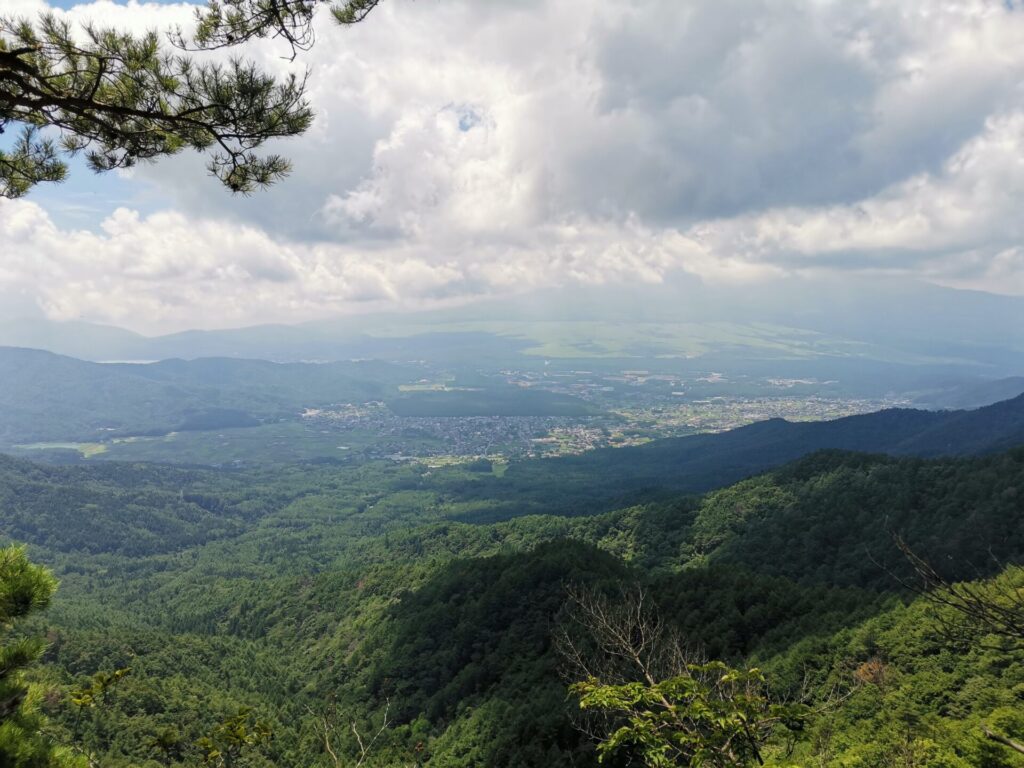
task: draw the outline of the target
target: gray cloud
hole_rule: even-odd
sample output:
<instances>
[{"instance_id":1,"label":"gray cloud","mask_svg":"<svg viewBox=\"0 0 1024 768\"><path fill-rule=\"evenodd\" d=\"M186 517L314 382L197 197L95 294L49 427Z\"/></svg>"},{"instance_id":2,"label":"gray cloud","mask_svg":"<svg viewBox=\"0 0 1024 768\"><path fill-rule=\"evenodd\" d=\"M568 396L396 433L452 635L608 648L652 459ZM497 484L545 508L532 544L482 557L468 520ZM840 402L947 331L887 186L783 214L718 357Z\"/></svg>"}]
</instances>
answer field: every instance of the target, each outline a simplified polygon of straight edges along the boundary
<instances>
[{"instance_id":1,"label":"gray cloud","mask_svg":"<svg viewBox=\"0 0 1024 768\"><path fill-rule=\"evenodd\" d=\"M633 3L628 11L599 25L593 46L601 80L596 142L573 154L576 203L637 211L665 222L735 215L786 205L818 205L853 201L875 194L913 174L935 170L967 140L979 132L992 112L1020 103L1021 56L992 47L1006 26L1016 27L1005 41L1020 40L1021 20L997 4L968 3L936 5L918 2L821 3L732 0L710 3L662 2Z\"/></svg>"}]
</instances>

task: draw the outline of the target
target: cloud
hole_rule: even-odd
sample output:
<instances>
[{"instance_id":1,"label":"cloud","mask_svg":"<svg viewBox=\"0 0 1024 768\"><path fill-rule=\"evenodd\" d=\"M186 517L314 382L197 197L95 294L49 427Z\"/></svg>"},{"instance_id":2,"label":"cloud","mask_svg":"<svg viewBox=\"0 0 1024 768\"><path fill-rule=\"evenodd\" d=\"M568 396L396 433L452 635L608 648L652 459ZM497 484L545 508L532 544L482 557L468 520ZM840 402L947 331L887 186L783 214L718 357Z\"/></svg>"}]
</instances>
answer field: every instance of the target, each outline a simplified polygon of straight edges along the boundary
<instances>
[{"instance_id":1,"label":"cloud","mask_svg":"<svg viewBox=\"0 0 1024 768\"><path fill-rule=\"evenodd\" d=\"M353 311L400 307L432 307L485 295L499 295L574 281L598 283L609 280L658 282L667 271L686 266L687 241L649 231L635 223L611 233L591 221L540 231L516 245L481 244L472 254L440 255L427 244L401 243L371 251L336 243L300 243L275 240L259 228L235 222L192 218L177 211L142 215L122 207L101 222L98 232L60 229L36 203L22 200L0 202L0 240L5 246L0 275L0 289L11 293L31 291L48 316L58 319L86 319L126 326L146 332L163 332L193 327L221 327L322 318Z\"/></svg>"},{"instance_id":2,"label":"cloud","mask_svg":"<svg viewBox=\"0 0 1024 768\"><path fill-rule=\"evenodd\" d=\"M503 200L505 217L586 215L624 218L635 213L653 222L675 225L784 205L817 205L853 201L873 194L913 174L935 170L993 115L1021 104L1024 16L993 0L934 4L905 0L864 3L740 0L679 3L674 0L542 0L496 5L454 0L446 3L386 3L362 26L340 30L323 18L317 46L306 60L314 72L311 97L320 114L318 124L305 139L281 145L296 163L293 181L251 201L233 201L201 173L197 159L184 157L141 172L164 185L186 207L267 222L294 237L355 237L367 219L356 215L352 230L322 212L338 212L332 203L376 185L379 207L404 207L411 226L430 214L478 230L480 210L438 205L438 194L464 195L468 174L479 192L489 173L513 195L484 194L479 207ZM451 110L469 109L484 122L465 133L440 130ZM269 66L278 66L280 50L264 45L254 52ZM451 188L437 176L451 166Z\"/></svg>"},{"instance_id":3,"label":"cloud","mask_svg":"<svg viewBox=\"0 0 1024 768\"><path fill-rule=\"evenodd\" d=\"M682 270L710 280L756 280L767 275L845 271L907 275L955 285L1024 293L1019 207L1024 179L1024 14L994 0L872 0L862 3L792 0L523 0L501 3L391 1L355 28L341 29L322 18L316 47L300 64L312 67L311 94L319 118L308 135L273 147L295 161L291 179L249 199L233 198L203 172L203 159L187 154L132 171L131 184L150 202L139 211L109 208L86 229L67 228L31 202L0 203L0 235L6 248L0 283L32 294L53 316L99 319L152 329L302 320L373 306L413 306L574 282L655 281ZM73 8L70 15L144 28L187 22L190 6L103 2ZM272 41L261 41L245 52L276 72L293 68Z\"/></svg>"},{"instance_id":4,"label":"cloud","mask_svg":"<svg viewBox=\"0 0 1024 768\"><path fill-rule=\"evenodd\" d=\"M853 204L822 207L784 207L753 215L706 222L692 228L689 235L714 252L728 252L746 262L768 262L798 269L839 264L922 275L943 281L1024 293L1024 273L1016 273L1020 266L1020 244L1024 239L1024 221L1018 214L1024 191L1024 110L988 119L983 131L954 153L936 173L921 173Z\"/></svg>"}]
</instances>

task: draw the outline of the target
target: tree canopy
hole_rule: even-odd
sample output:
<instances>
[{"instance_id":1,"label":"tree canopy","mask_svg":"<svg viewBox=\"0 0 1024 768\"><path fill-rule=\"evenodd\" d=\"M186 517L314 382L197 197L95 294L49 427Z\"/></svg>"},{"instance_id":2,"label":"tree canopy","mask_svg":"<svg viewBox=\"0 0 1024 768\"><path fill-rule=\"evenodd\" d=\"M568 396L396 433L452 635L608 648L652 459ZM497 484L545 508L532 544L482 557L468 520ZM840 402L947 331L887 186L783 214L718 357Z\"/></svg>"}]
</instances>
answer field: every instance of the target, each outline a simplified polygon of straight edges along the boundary
<instances>
[{"instance_id":1,"label":"tree canopy","mask_svg":"<svg viewBox=\"0 0 1024 768\"><path fill-rule=\"evenodd\" d=\"M0 627L4 636L0 645L0 765L16 768L35 768L39 766L77 766L70 751L56 746L41 733L46 720L40 712L39 694L24 679L24 671L37 663L45 647L44 638L21 635L16 628L25 618L47 607L57 586L56 580L48 570L29 561L23 549L15 547L0 548Z\"/></svg>"},{"instance_id":2,"label":"tree canopy","mask_svg":"<svg viewBox=\"0 0 1024 768\"><path fill-rule=\"evenodd\" d=\"M105 172L191 149L208 155L207 170L235 193L249 194L286 176L291 167L287 159L263 148L272 139L301 135L310 125L314 114L305 96L308 72L276 78L249 61L236 57L223 61L200 56L200 52L235 47L255 38L281 38L293 57L314 43L313 22L317 9L326 4L337 21L347 26L364 20L380 0L350 0L332 3L309 0L213 0L198 12L193 31L149 32L139 35L85 23L81 28L50 12L34 20L0 17L0 133L17 127L14 140L0 145L0 197L20 197L40 182L60 182L67 176L67 157L82 154L91 170Z\"/></svg>"}]
</instances>

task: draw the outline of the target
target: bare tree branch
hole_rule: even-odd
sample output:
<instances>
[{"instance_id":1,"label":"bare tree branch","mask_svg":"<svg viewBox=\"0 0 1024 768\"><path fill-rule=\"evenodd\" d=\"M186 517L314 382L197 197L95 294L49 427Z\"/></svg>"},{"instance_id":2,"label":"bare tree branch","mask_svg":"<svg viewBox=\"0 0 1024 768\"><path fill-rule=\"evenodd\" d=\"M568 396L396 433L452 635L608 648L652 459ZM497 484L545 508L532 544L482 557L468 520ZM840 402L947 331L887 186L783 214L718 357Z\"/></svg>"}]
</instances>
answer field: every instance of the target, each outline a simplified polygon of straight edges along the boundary
<instances>
[{"instance_id":1,"label":"bare tree branch","mask_svg":"<svg viewBox=\"0 0 1024 768\"><path fill-rule=\"evenodd\" d=\"M986 737L1011 749L1021 754L1024 754L1024 744L1007 737L1003 736L992 731L986 726L982 726L982 730Z\"/></svg>"},{"instance_id":2,"label":"bare tree branch","mask_svg":"<svg viewBox=\"0 0 1024 768\"><path fill-rule=\"evenodd\" d=\"M314 726L327 754L331 760L332 764L339 767L344 765L338 753L338 748L334 742L334 737L337 727L333 717L329 715L315 712L311 707L307 706L306 710L314 719ZM392 724L389 718L390 700L387 699L380 726L369 741L365 741L355 720L350 721L349 729L355 738L359 754L354 764L355 768L361 768L372 755L374 746L379 739Z\"/></svg>"},{"instance_id":3,"label":"bare tree branch","mask_svg":"<svg viewBox=\"0 0 1024 768\"><path fill-rule=\"evenodd\" d=\"M893 534L894 542L914 570L914 578L908 579L892 574L903 587L941 609L935 617L947 637L956 642L984 643L981 638L986 635L994 635L1018 647L1024 647L1024 591L1017 585L1024 583L1024 569L1017 565L1005 566L996 559L996 564L1003 574L990 580L972 582L950 582L925 558L914 551L900 535Z\"/></svg>"}]
</instances>

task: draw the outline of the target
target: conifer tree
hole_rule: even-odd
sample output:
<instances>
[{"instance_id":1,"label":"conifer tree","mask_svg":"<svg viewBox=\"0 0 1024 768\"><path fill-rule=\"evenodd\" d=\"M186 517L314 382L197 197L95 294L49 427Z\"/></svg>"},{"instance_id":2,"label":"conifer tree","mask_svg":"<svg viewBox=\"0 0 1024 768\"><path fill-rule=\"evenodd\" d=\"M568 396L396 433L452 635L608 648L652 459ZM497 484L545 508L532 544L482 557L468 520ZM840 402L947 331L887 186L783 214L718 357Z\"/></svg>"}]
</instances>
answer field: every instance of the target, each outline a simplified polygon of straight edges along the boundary
<instances>
[{"instance_id":1,"label":"conifer tree","mask_svg":"<svg viewBox=\"0 0 1024 768\"><path fill-rule=\"evenodd\" d=\"M347 26L363 20L380 0L220 0L197 13L195 30L188 34L179 29L162 35L154 31L138 35L88 24L80 29L50 12L34 20L0 17L0 133L17 130L6 143L0 141L0 197L20 197L40 182L59 182L67 176L67 156L82 154L93 171L107 171L191 149L208 155L207 169L233 192L246 194L286 176L291 166L283 156L259 151L268 140L299 135L311 125L312 111L305 98L306 76L293 74L279 80L237 57L225 62L196 58L199 51L233 47L255 38L270 37L282 40L293 57L313 45L313 21L318 8L327 4L338 22Z\"/></svg>"},{"instance_id":2,"label":"conifer tree","mask_svg":"<svg viewBox=\"0 0 1024 768\"><path fill-rule=\"evenodd\" d=\"M38 692L24 678L24 671L38 661L46 645L41 637L23 636L18 633L18 623L26 617L47 607L57 587L57 581L48 570L30 562L22 547L0 548L0 621L4 634L0 652L0 764L6 768L42 768L48 766L74 765L75 761L69 750L56 746L42 731L46 720L38 708Z\"/></svg>"}]
</instances>

